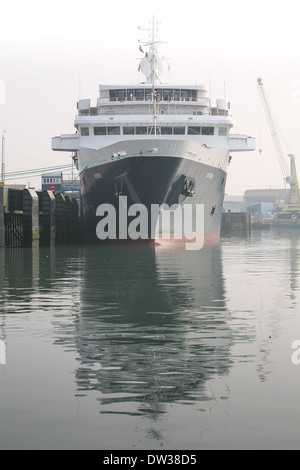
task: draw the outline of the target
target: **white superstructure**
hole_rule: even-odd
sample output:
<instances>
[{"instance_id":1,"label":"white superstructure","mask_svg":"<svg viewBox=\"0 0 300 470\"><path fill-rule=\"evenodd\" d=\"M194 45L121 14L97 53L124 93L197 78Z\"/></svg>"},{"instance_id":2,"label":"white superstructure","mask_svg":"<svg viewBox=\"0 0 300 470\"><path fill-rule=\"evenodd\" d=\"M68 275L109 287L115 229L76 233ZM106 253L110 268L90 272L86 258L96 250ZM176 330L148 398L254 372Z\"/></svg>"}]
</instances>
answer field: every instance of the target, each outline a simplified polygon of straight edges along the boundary
<instances>
[{"instance_id":1,"label":"white superstructure","mask_svg":"<svg viewBox=\"0 0 300 470\"><path fill-rule=\"evenodd\" d=\"M149 52L145 53L140 45L140 50L144 55L140 62L139 68L144 74L146 79L144 83L133 85L99 85L99 96L96 106L91 106L91 99L82 99L77 103L78 113L74 123L77 130L76 135L63 135L52 138L52 149L56 150L77 152L86 149L93 149L97 151L121 142L132 140L152 140L156 138L160 140L183 140L209 148L222 148L232 152L251 150L255 150L255 140L245 135L231 135L232 119L229 113L230 104L223 99L216 100L215 106L211 103L207 88L203 86L172 86L161 83L159 72L163 61L159 56L157 49L160 42L155 37L154 21L151 30L152 38L144 45L149 46ZM223 162L218 162L224 170L228 162L226 157Z\"/></svg>"}]
</instances>

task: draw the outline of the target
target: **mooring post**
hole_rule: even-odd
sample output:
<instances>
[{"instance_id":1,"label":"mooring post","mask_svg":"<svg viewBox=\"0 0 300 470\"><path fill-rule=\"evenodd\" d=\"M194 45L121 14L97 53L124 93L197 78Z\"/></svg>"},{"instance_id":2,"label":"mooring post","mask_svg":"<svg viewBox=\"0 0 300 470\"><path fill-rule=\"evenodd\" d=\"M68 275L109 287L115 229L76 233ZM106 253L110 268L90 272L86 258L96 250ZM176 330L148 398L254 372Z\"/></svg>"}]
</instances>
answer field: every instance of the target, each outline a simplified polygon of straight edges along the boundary
<instances>
[{"instance_id":1,"label":"mooring post","mask_svg":"<svg viewBox=\"0 0 300 470\"><path fill-rule=\"evenodd\" d=\"M68 244L72 242L73 235L72 230L72 202L71 198L67 195L65 195L65 240Z\"/></svg>"},{"instance_id":2,"label":"mooring post","mask_svg":"<svg viewBox=\"0 0 300 470\"><path fill-rule=\"evenodd\" d=\"M50 246L54 246L55 244L56 230L56 201L55 196L52 191L47 191L49 197L49 201L50 221Z\"/></svg>"},{"instance_id":3,"label":"mooring post","mask_svg":"<svg viewBox=\"0 0 300 470\"><path fill-rule=\"evenodd\" d=\"M23 189L23 225L24 247L31 247L35 248L39 246L39 199L37 194L34 189Z\"/></svg>"},{"instance_id":4,"label":"mooring post","mask_svg":"<svg viewBox=\"0 0 300 470\"><path fill-rule=\"evenodd\" d=\"M55 193L56 205L56 245L63 244L65 243L66 234L65 233L65 220L66 202L65 197L64 195L60 193Z\"/></svg>"},{"instance_id":5,"label":"mooring post","mask_svg":"<svg viewBox=\"0 0 300 470\"><path fill-rule=\"evenodd\" d=\"M6 281L5 276L5 264L6 250L2 249L0 249L0 292L2 293L4 289L4 285ZM5 312L4 304L3 303L2 313L0 310L0 321L2 325L1 313L3 314L3 318L4 318ZM1 339L1 335L0 333L0 337Z\"/></svg>"},{"instance_id":6,"label":"mooring post","mask_svg":"<svg viewBox=\"0 0 300 470\"><path fill-rule=\"evenodd\" d=\"M78 202L74 197L72 200L72 235L73 233L72 241L77 242L81 239L80 225L79 222L79 206Z\"/></svg>"},{"instance_id":7,"label":"mooring post","mask_svg":"<svg viewBox=\"0 0 300 470\"><path fill-rule=\"evenodd\" d=\"M5 234L4 215L4 185L1 181L0 184L0 248L5 246Z\"/></svg>"},{"instance_id":8,"label":"mooring post","mask_svg":"<svg viewBox=\"0 0 300 470\"><path fill-rule=\"evenodd\" d=\"M47 246L55 246L56 223L55 219L56 203L55 197L52 191L44 190L41 197L42 199L42 208L40 219L40 230L41 244Z\"/></svg>"}]
</instances>

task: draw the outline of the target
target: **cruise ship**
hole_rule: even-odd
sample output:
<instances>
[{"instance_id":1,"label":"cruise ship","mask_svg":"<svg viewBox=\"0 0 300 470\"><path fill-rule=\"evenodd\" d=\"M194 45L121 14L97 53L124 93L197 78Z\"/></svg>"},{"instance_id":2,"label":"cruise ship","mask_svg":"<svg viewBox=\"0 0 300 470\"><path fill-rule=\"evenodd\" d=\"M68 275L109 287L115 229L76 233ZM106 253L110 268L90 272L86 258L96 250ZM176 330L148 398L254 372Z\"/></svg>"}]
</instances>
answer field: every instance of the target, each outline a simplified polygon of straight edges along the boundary
<instances>
[{"instance_id":1,"label":"cruise ship","mask_svg":"<svg viewBox=\"0 0 300 470\"><path fill-rule=\"evenodd\" d=\"M78 112L74 122L76 133L52 137L52 149L56 151L71 152L80 174L83 224L86 239L98 241L105 239L142 241L156 245L191 240L191 234L178 229L178 224L170 224L169 238L158 225L160 216L164 209L192 208L194 215L197 207L202 207L203 222L199 230L205 244L219 241L224 194L228 167L232 152L250 151L255 149L255 139L246 135L231 135L232 121L230 114L230 104L223 99L218 99L212 104L206 85L172 85L162 82L160 73L164 59L160 57L158 51L160 43L153 20L148 42L138 44L141 56L138 68L145 78L138 84L100 85L97 105L92 107L90 99L80 99L77 104ZM139 207L145 208L148 219L137 217ZM99 237L99 224L102 219L106 236ZM120 220L120 211L128 210L124 229L124 219ZM113 211L117 222L107 218L110 207ZM135 236L130 236L129 225L135 223ZM193 228L191 233L196 236L197 224L192 220ZM152 207L163 209L153 217Z\"/></svg>"}]
</instances>

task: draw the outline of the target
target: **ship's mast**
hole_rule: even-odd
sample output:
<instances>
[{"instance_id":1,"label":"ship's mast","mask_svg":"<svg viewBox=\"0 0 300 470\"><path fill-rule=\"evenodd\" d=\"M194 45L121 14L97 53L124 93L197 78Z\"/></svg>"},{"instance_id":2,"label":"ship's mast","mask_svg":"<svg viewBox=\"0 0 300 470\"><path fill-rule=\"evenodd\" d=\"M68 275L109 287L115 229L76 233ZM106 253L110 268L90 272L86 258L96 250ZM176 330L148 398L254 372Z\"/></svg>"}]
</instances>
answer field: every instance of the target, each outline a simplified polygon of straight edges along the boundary
<instances>
[{"instance_id":1,"label":"ship's mast","mask_svg":"<svg viewBox=\"0 0 300 470\"><path fill-rule=\"evenodd\" d=\"M152 42L150 46L150 50L152 61L152 85L153 107L154 129L154 134L156 139L157 129L157 124L156 103L155 89L156 75L156 64L158 61L157 45L155 43L155 20L153 15L152 22ZM157 63L157 67L158 69L158 65Z\"/></svg>"},{"instance_id":2,"label":"ship's mast","mask_svg":"<svg viewBox=\"0 0 300 470\"><path fill-rule=\"evenodd\" d=\"M145 54L141 62L141 70L146 77L146 83L151 83L154 87L156 83L161 81L159 75L159 67L162 59L158 56L158 47L162 42L156 37L156 33L158 30L158 24L155 20L155 17L153 17L148 29L144 29L144 31L147 31L149 35L149 39L147 42L143 42L143 45L149 48L149 52L144 52L140 45L140 51Z\"/></svg>"},{"instance_id":3,"label":"ship's mast","mask_svg":"<svg viewBox=\"0 0 300 470\"><path fill-rule=\"evenodd\" d=\"M141 62L141 70L146 77L146 83L151 83L152 87L153 114L154 124L154 133L156 138L157 128L156 99L155 88L157 82L160 82L159 71L160 63L162 59L158 56L158 47L162 42L156 38L156 31L158 31L158 23L155 22L155 18L153 15L152 22L148 30L149 36L149 41L143 44L148 47L149 47L149 51L145 53L145 55ZM143 52L142 48L139 49Z\"/></svg>"}]
</instances>

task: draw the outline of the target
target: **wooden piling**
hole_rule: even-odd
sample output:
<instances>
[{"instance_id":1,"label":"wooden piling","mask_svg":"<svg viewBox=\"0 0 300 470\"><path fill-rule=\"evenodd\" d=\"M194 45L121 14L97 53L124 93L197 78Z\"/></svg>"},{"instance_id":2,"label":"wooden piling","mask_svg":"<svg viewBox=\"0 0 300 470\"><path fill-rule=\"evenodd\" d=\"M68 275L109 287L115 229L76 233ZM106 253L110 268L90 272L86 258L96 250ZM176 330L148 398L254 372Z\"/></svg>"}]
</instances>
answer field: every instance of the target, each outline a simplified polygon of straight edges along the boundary
<instances>
[{"instance_id":1,"label":"wooden piling","mask_svg":"<svg viewBox=\"0 0 300 470\"><path fill-rule=\"evenodd\" d=\"M53 192L45 190L45 191L40 192L39 196L40 198L40 215L39 219L40 231L40 246L55 246L56 226L55 220L56 214L56 200Z\"/></svg>"},{"instance_id":2,"label":"wooden piling","mask_svg":"<svg viewBox=\"0 0 300 470\"><path fill-rule=\"evenodd\" d=\"M71 198L67 195L65 195L65 242L67 243L71 243L73 238L72 223L72 203Z\"/></svg>"},{"instance_id":3,"label":"wooden piling","mask_svg":"<svg viewBox=\"0 0 300 470\"><path fill-rule=\"evenodd\" d=\"M4 285L6 281L5 276L5 250L0 248L0 293L2 293L4 288ZM2 311L4 314L4 309Z\"/></svg>"},{"instance_id":4,"label":"wooden piling","mask_svg":"<svg viewBox=\"0 0 300 470\"><path fill-rule=\"evenodd\" d=\"M64 244L65 243L69 244L78 242L80 238L80 231L79 208L77 200L71 198L67 195L60 193L55 194L56 206L56 245Z\"/></svg>"},{"instance_id":5,"label":"wooden piling","mask_svg":"<svg viewBox=\"0 0 300 470\"><path fill-rule=\"evenodd\" d=\"M39 199L37 194L35 190L31 189L23 189L23 227L24 247L30 247L35 248L39 246Z\"/></svg>"},{"instance_id":6,"label":"wooden piling","mask_svg":"<svg viewBox=\"0 0 300 470\"><path fill-rule=\"evenodd\" d=\"M72 220L71 224L72 230L72 241L77 243L80 239L81 241L82 233L80 226L80 225L79 204L77 200L78 199L72 198L72 202L71 200L72 205L71 209L72 211Z\"/></svg>"},{"instance_id":7,"label":"wooden piling","mask_svg":"<svg viewBox=\"0 0 300 470\"><path fill-rule=\"evenodd\" d=\"M23 189L8 188L0 184L0 246L15 247L26 247L51 246L67 243L73 243L79 241L80 226L79 213L79 208L77 200L66 195L59 193L55 194L51 191L36 191L32 189Z\"/></svg>"},{"instance_id":8,"label":"wooden piling","mask_svg":"<svg viewBox=\"0 0 300 470\"><path fill-rule=\"evenodd\" d=\"M0 183L0 248L5 246L5 231L4 212L4 187L3 183Z\"/></svg>"},{"instance_id":9,"label":"wooden piling","mask_svg":"<svg viewBox=\"0 0 300 470\"><path fill-rule=\"evenodd\" d=\"M65 210L66 206L65 197L62 193L57 193L56 195L55 193L56 207L56 215L55 219L56 227L56 245L64 244L65 240L65 229L66 231L65 222Z\"/></svg>"}]
</instances>

